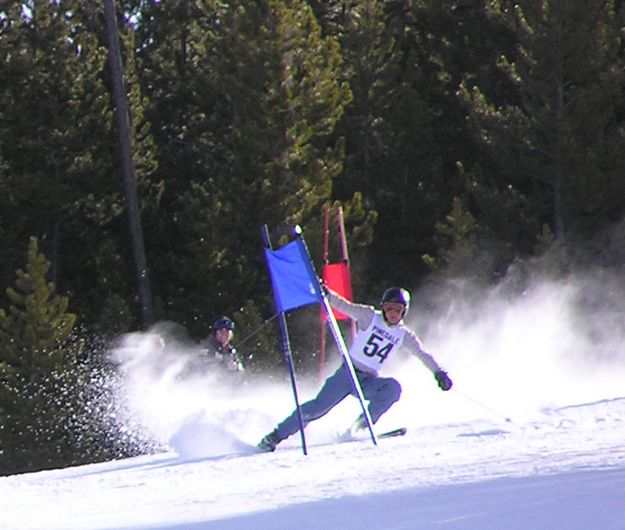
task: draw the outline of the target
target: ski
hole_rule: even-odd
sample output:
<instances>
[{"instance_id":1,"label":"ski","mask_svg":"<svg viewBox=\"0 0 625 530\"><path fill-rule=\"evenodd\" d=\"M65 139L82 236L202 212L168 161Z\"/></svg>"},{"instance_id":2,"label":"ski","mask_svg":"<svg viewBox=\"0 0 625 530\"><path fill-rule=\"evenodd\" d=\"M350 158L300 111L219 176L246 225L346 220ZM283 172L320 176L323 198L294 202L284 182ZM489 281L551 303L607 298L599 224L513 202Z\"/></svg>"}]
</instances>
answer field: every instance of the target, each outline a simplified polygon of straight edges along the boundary
<instances>
[{"instance_id":1,"label":"ski","mask_svg":"<svg viewBox=\"0 0 625 530\"><path fill-rule=\"evenodd\" d=\"M400 436L404 436L407 432L407 428L405 427L402 427L381 433L376 436L379 438L386 438Z\"/></svg>"},{"instance_id":2,"label":"ski","mask_svg":"<svg viewBox=\"0 0 625 530\"><path fill-rule=\"evenodd\" d=\"M349 430L342 434L337 437L337 442L340 443L356 441L363 440L367 438L366 431L362 431L359 435L355 435ZM405 435L407 432L407 427L399 427L391 430L376 434L378 439L396 437Z\"/></svg>"}]
</instances>

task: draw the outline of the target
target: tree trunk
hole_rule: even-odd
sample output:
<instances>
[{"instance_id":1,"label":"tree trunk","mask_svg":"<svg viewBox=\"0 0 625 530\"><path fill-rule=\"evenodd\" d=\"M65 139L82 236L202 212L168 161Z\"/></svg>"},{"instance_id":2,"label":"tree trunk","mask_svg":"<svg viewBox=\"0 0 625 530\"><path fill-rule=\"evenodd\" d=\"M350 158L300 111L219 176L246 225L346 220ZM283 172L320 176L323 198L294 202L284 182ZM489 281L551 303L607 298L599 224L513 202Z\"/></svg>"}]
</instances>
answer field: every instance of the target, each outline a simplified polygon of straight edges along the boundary
<instances>
[{"instance_id":1,"label":"tree trunk","mask_svg":"<svg viewBox=\"0 0 625 530\"><path fill-rule=\"evenodd\" d=\"M115 104L115 112L117 121L126 201L134 262L138 285L139 298L141 309L141 324L145 328L153 322L153 308L140 214L135 178L135 169L131 147L128 109L122 71L121 58L118 38L115 7L114 0L104 0L104 12L107 30L109 49L109 62L112 80Z\"/></svg>"}]
</instances>

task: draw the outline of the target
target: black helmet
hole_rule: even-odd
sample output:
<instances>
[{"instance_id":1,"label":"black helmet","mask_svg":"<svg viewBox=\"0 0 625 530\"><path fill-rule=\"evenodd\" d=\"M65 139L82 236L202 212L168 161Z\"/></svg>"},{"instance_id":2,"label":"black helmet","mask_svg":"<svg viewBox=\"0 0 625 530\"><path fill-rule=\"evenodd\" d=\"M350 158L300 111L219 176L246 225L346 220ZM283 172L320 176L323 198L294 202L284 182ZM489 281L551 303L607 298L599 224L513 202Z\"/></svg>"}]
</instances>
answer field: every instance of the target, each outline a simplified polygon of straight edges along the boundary
<instances>
[{"instance_id":1,"label":"black helmet","mask_svg":"<svg viewBox=\"0 0 625 530\"><path fill-rule=\"evenodd\" d=\"M380 303L382 304L385 302L394 302L399 303L405 306L404 315L406 314L409 308L410 304L411 296L409 292L405 289L398 287L390 287L384 291Z\"/></svg>"},{"instance_id":2,"label":"black helmet","mask_svg":"<svg viewBox=\"0 0 625 530\"><path fill-rule=\"evenodd\" d=\"M232 331L234 330L235 326L234 322L226 316L221 316L215 320L211 326L213 333L220 329L226 329Z\"/></svg>"}]
</instances>

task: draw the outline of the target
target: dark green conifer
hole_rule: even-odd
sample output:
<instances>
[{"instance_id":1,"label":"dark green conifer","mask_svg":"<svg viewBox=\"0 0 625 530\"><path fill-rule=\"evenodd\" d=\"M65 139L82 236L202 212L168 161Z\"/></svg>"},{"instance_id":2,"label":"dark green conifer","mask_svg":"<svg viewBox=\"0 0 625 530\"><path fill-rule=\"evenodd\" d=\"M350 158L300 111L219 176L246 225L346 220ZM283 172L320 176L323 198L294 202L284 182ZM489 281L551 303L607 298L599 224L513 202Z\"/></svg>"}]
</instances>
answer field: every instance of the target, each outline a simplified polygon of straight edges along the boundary
<instances>
[{"instance_id":1,"label":"dark green conifer","mask_svg":"<svg viewBox=\"0 0 625 530\"><path fill-rule=\"evenodd\" d=\"M69 340L77 316L67 311L68 299L55 294L53 284L47 280L51 263L39 251L37 239L32 238L29 245L27 264L24 270L18 268L15 284L6 291L10 301L8 311L0 309L0 422L3 428L0 434L0 443L3 453L1 473L27 471L57 465L64 460L71 461L71 450L66 430L69 418L65 413L71 391L66 376L73 371L76 350L72 347Z\"/></svg>"},{"instance_id":2,"label":"dark green conifer","mask_svg":"<svg viewBox=\"0 0 625 530\"><path fill-rule=\"evenodd\" d=\"M494 187L501 194L513 189L520 199L514 206L524 210L532 225L518 226L518 235L512 244L517 248L532 248L540 236L543 224L548 223L556 242L574 247L571 242L587 240L608 223L621 218L625 210L621 201L625 188L621 174L625 153L625 137L621 116L625 74L620 66L621 40L621 24L613 2L587 2L583 0L565 0L551 1L527 0L519 2L494 2L495 13L514 35L517 45L515 50L501 56L498 63L516 85L516 97L508 99L505 104L494 102L479 84L466 84L464 90L480 147L489 159L480 180L483 184ZM491 218L489 223L495 231L506 226L499 218Z\"/></svg>"},{"instance_id":3,"label":"dark green conifer","mask_svg":"<svg viewBox=\"0 0 625 530\"><path fill-rule=\"evenodd\" d=\"M270 1L266 2L231 2L225 5L177 2L166 7L156 4L147 10L155 29L141 53L143 69L141 76L152 102L150 118L159 132L159 173L167 177L168 187L162 200L170 215L155 224L162 232L158 269L160 297L167 301L170 318L181 321L197 333L205 332L215 314L237 310L238 296L255 299L264 305L269 293L259 229L264 224L284 227L297 223L319 222L321 204L330 197L332 180L341 170L343 144L331 135L350 97L349 87L341 79L341 53L335 38L324 37L311 9L302 1ZM137 35L145 37L140 26Z\"/></svg>"}]
</instances>

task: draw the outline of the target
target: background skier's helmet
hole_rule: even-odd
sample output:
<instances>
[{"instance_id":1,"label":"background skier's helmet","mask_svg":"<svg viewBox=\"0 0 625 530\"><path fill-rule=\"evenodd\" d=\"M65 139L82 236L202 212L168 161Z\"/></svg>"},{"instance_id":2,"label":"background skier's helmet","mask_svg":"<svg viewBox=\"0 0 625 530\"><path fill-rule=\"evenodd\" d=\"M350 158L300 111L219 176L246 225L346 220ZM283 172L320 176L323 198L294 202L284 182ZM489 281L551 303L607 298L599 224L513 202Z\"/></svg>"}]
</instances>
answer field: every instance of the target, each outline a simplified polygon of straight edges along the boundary
<instances>
[{"instance_id":1,"label":"background skier's helmet","mask_svg":"<svg viewBox=\"0 0 625 530\"><path fill-rule=\"evenodd\" d=\"M410 304L411 296L409 292L405 289L398 287L390 287L383 293L380 304L387 302L393 302L402 304L405 308L402 317L405 316L408 311Z\"/></svg>"},{"instance_id":2,"label":"background skier's helmet","mask_svg":"<svg viewBox=\"0 0 625 530\"><path fill-rule=\"evenodd\" d=\"M234 332L235 324L231 319L226 316L221 316L214 321L211 327L214 335L218 329L226 329Z\"/></svg>"}]
</instances>

